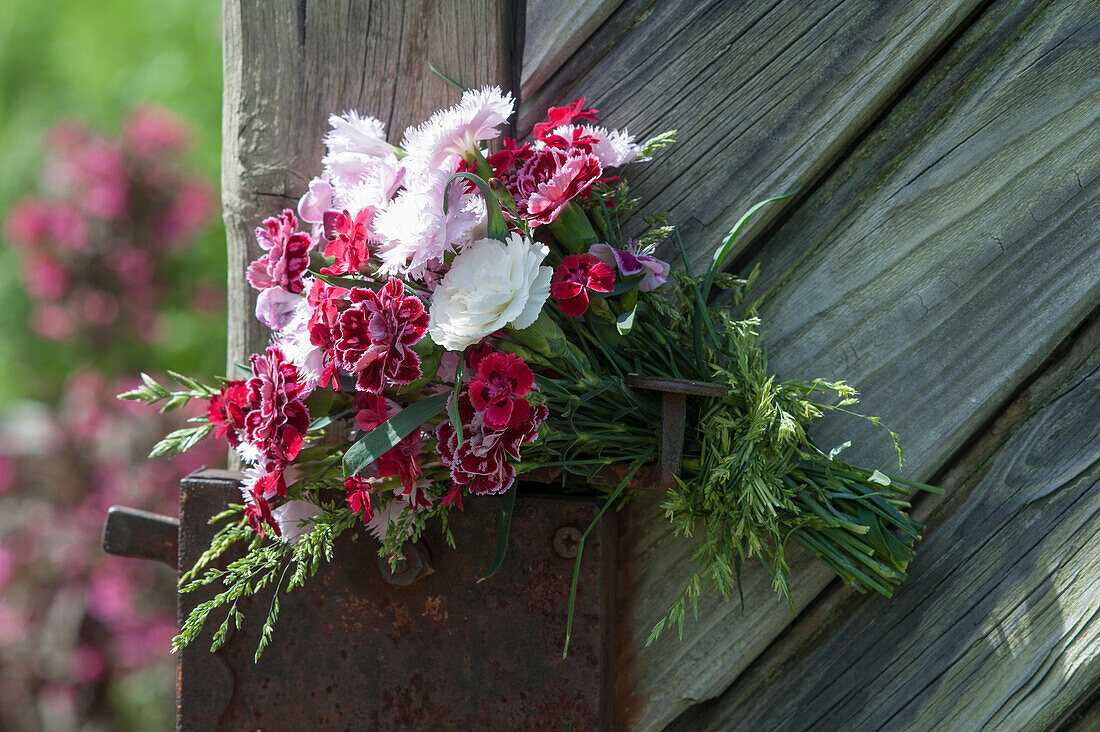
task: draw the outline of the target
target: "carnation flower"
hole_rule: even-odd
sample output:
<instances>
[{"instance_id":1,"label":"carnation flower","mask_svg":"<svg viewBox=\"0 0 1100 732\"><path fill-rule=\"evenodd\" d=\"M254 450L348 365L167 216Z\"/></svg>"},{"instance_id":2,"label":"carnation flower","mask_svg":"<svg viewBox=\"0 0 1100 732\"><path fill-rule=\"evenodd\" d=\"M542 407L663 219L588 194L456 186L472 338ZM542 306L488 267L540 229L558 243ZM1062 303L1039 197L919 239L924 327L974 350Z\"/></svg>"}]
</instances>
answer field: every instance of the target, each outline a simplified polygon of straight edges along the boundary
<instances>
[{"instance_id":1,"label":"carnation flower","mask_svg":"<svg viewBox=\"0 0 1100 732\"><path fill-rule=\"evenodd\" d=\"M572 124L574 120L585 120L596 121L597 109L584 109L585 98L581 97L570 104L562 107L550 107L548 111L548 121L534 125L533 132L536 139L543 139L552 131L562 126Z\"/></svg>"},{"instance_id":2,"label":"carnation flower","mask_svg":"<svg viewBox=\"0 0 1100 732\"><path fill-rule=\"evenodd\" d=\"M409 155L411 165L428 170L454 170L458 160L473 154L479 141L495 138L499 135L499 128L512 114L514 101L510 93L503 93L499 87L493 86L464 92L458 105L449 109L438 111L427 121L418 127L407 129L402 146Z\"/></svg>"},{"instance_id":3,"label":"carnation flower","mask_svg":"<svg viewBox=\"0 0 1100 732\"><path fill-rule=\"evenodd\" d=\"M348 273L358 274L364 270L369 256L368 240L371 236L370 225L375 212L374 207L368 207L359 211L353 218L347 209L340 213L330 212L324 216L325 234L330 239L324 254L335 258L335 263L321 269L321 273L327 275L338 275Z\"/></svg>"},{"instance_id":4,"label":"carnation flower","mask_svg":"<svg viewBox=\"0 0 1100 732\"><path fill-rule=\"evenodd\" d=\"M600 178L602 170L599 160L594 156L580 149L562 150L550 147L543 147L534 151L517 172L515 185L517 198L517 206L526 217L532 227L547 224L555 219L567 203L578 196L588 192L594 182Z\"/></svg>"},{"instance_id":5,"label":"carnation flower","mask_svg":"<svg viewBox=\"0 0 1100 732\"><path fill-rule=\"evenodd\" d=\"M347 289L330 286L320 280L316 280L310 290L307 300L311 313L307 326L311 344L322 349L322 371L318 384L323 387L336 380L335 348L340 313L352 304L346 299Z\"/></svg>"},{"instance_id":6,"label":"carnation flower","mask_svg":"<svg viewBox=\"0 0 1100 732\"><path fill-rule=\"evenodd\" d=\"M210 397L207 408L207 416L210 423L217 426L214 437L220 438L224 435L231 446L236 447L244 437L246 415L249 410L248 387L244 380L234 380L223 385L219 392Z\"/></svg>"},{"instance_id":7,"label":"carnation flower","mask_svg":"<svg viewBox=\"0 0 1100 732\"><path fill-rule=\"evenodd\" d=\"M557 300L562 313L571 317L580 317L589 308L589 291L606 293L613 289L615 278L613 269L592 254L584 253L566 256L554 273L550 292Z\"/></svg>"},{"instance_id":8,"label":"carnation flower","mask_svg":"<svg viewBox=\"0 0 1100 732\"><path fill-rule=\"evenodd\" d=\"M666 282L670 267L668 263L651 256L652 247L643 248L637 240L630 239L625 249L616 249L605 243L594 244L588 251L607 265L616 267L621 274L628 277L640 274L643 275L638 287L640 292L648 292L656 289Z\"/></svg>"},{"instance_id":9,"label":"carnation flower","mask_svg":"<svg viewBox=\"0 0 1100 732\"><path fill-rule=\"evenodd\" d=\"M463 427L463 442L459 445L455 428L448 418L437 427L437 450L441 464L450 468L453 484L467 485L472 494L499 494L507 490L515 480L515 469L510 461L518 461L520 457L520 446L535 439L540 424L548 415L548 408L541 404L533 407L523 399L514 404L512 418L504 429L492 429L485 423L484 412L476 410L470 398L468 389L463 389L458 398L458 411Z\"/></svg>"},{"instance_id":10,"label":"carnation flower","mask_svg":"<svg viewBox=\"0 0 1100 732\"><path fill-rule=\"evenodd\" d=\"M634 142L634 137L626 130L609 130L599 127L584 126L583 130L584 135L594 140L588 151L599 159L601 164L604 168L619 167L635 160L641 153L641 147Z\"/></svg>"},{"instance_id":11,"label":"carnation flower","mask_svg":"<svg viewBox=\"0 0 1100 732\"><path fill-rule=\"evenodd\" d=\"M256 491L249 491L245 496L245 515L248 525L262 538L266 538L269 527L276 536L281 536L281 529L273 515L269 504L263 495Z\"/></svg>"},{"instance_id":12,"label":"carnation flower","mask_svg":"<svg viewBox=\"0 0 1100 732\"><path fill-rule=\"evenodd\" d=\"M392 276L379 293L363 288L352 288L349 294L351 305L339 315L335 350L339 364L353 373L359 373L355 388L377 394L389 385L405 385L421 377L420 359L412 348L423 336L428 326L428 316L420 300L414 296L405 296L404 284Z\"/></svg>"},{"instance_id":13,"label":"carnation flower","mask_svg":"<svg viewBox=\"0 0 1100 732\"><path fill-rule=\"evenodd\" d=\"M422 471L417 461L422 445L421 431L417 429L405 437L396 445L378 458L375 465L378 477L397 475L405 489L403 495L409 495L416 489L418 480L422 475ZM401 407L394 401L377 394L360 394L356 401L356 405L359 409L355 417L356 426L364 433L369 433L400 411Z\"/></svg>"},{"instance_id":14,"label":"carnation flower","mask_svg":"<svg viewBox=\"0 0 1100 732\"><path fill-rule=\"evenodd\" d=\"M485 413L485 425L491 429L503 429L510 425L514 416L524 411L518 404L526 401L522 398L530 391L534 383L533 372L522 359L514 355L501 352L494 352L481 359L478 365L476 374L469 384L470 399L476 409Z\"/></svg>"},{"instance_id":15,"label":"carnation flower","mask_svg":"<svg viewBox=\"0 0 1100 732\"><path fill-rule=\"evenodd\" d=\"M369 523L374 516L370 493L377 485L379 479L353 475L344 480L344 486L347 492L346 501L353 513L360 516L364 523Z\"/></svg>"},{"instance_id":16,"label":"carnation flower","mask_svg":"<svg viewBox=\"0 0 1100 732\"><path fill-rule=\"evenodd\" d=\"M245 419L245 431L248 442L265 456L273 460L286 462L293 460L301 449L309 423L309 413L299 396L301 389L297 369L277 347L269 346L262 355L254 353L251 357L253 376L248 382L250 409Z\"/></svg>"},{"instance_id":17,"label":"carnation flower","mask_svg":"<svg viewBox=\"0 0 1100 732\"><path fill-rule=\"evenodd\" d=\"M449 350L461 350L508 325L520 330L529 326L535 321L549 293L552 268L541 265L549 250L545 244L535 244L513 232L507 244L491 239L483 239L473 243L453 260L452 266L434 292L429 329L433 341Z\"/></svg>"},{"instance_id":18,"label":"carnation flower","mask_svg":"<svg viewBox=\"0 0 1100 732\"><path fill-rule=\"evenodd\" d=\"M442 262L446 254L468 243L473 228L484 215L484 203L479 196L467 193L459 181L448 182L448 177L440 174L415 177L406 189L376 218L375 227L380 242L379 255L382 261L381 271L423 278L432 265ZM446 212L443 204L446 196L448 204Z\"/></svg>"},{"instance_id":19,"label":"carnation flower","mask_svg":"<svg viewBox=\"0 0 1100 732\"><path fill-rule=\"evenodd\" d=\"M309 183L307 192L299 199L298 210L299 217L304 221L314 224L322 223L324 214L333 209L333 189L331 184L323 178L314 178Z\"/></svg>"}]
</instances>

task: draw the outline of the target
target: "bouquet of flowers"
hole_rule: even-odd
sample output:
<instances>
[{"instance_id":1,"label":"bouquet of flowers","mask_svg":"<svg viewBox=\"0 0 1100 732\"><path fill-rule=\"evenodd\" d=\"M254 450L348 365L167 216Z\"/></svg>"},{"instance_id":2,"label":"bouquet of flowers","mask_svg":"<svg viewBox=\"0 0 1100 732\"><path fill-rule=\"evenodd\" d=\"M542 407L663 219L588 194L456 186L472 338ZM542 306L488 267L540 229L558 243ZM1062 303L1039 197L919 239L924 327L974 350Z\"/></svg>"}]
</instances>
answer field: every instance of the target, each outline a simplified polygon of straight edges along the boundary
<instances>
[{"instance_id":1,"label":"bouquet of flowers","mask_svg":"<svg viewBox=\"0 0 1100 732\"><path fill-rule=\"evenodd\" d=\"M493 87L464 91L460 103L405 131L400 148L388 143L380 121L351 112L331 117L321 171L297 206L264 220L255 233L264 254L248 267L247 280L259 291L255 316L273 331L269 347L250 358L247 379L223 379L215 386L173 373L178 386L166 387L147 377L144 386L121 396L170 409L201 398L208 407L197 425L168 435L154 452L177 453L212 435L226 439L246 465L240 503L216 517L225 523L184 581L183 592L213 584L222 590L195 608L174 642L178 648L196 638L211 612L221 607L225 618L213 637L216 648L241 620L238 599L261 591L275 593L256 658L271 637L281 591L302 585L333 552L335 537L363 525L392 561L433 522L449 538L448 520L470 499L501 502L500 530L506 533L518 477L553 472L563 485L583 479L606 496L605 508L625 496L659 456L660 394L635 387L639 375L707 386L687 404L680 471L668 480L664 511L679 533L703 538L681 596L653 630L654 639L670 621L679 627L709 581L728 599L745 558L759 557L769 564L777 593L790 597L784 547L790 539L809 549L855 588L889 593L903 577L922 527L904 514L910 489L927 487L844 463L808 440L808 426L829 410L847 411L857 396L843 381L780 382L769 374L754 309L742 300L750 281L724 274L720 266L746 219L769 201L750 209L717 250L707 273L675 269L653 255L658 243L678 235L662 216L646 217L647 230L637 239L623 238L620 223L636 207L620 169L650 160L674 133L637 143L627 131L602 129L584 99L551 110L527 143L498 136L514 109L512 96ZM707 305L713 289L725 289L736 312ZM236 544L247 552L226 566L213 563Z\"/></svg>"}]
</instances>

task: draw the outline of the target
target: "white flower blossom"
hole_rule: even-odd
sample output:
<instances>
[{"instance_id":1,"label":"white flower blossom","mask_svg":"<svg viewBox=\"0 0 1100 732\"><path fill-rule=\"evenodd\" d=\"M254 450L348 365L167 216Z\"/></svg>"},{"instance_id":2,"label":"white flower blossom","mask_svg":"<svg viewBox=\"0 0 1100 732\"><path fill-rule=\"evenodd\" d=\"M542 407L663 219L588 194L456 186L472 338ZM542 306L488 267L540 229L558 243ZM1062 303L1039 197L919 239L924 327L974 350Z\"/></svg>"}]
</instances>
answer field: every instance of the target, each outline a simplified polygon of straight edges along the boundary
<instances>
[{"instance_id":1,"label":"white flower blossom","mask_svg":"<svg viewBox=\"0 0 1100 732\"><path fill-rule=\"evenodd\" d=\"M409 181L409 186L374 220L374 230L380 242L375 251L381 262L382 274L397 274L422 279L427 268L434 263L442 262L445 254L463 248L470 240L470 233L483 215L484 206L478 196L466 193L462 181L456 180L447 185L447 176L439 175L426 179L419 177ZM449 189L448 208L445 214L443 204L444 194Z\"/></svg>"},{"instance_id":2,"label":"white flower blossom","mask_svg":"<svg viewBox=\"0 0 1100 732\"><path fill-rule=\"evenodd\" d=\"M548 296L553 268L539 265L550 251L546 245L533 243L514 232L506 244L492 239L483 239L473 243L455 258L450 269L435 290L430 312L429 332L433 341L449 350L460 351L507 325L520 329L530 326L536 319Z\"/></svg>"},{"instance_id":3,"label":"white flower blossom","mask_svg":"<svg viewBox=\"0 0 1100 732\"><path fill-rule=\"evenodd\" d=\"M297 500L290 500L280 506L272 510L272 516L278 525L280 532L279 540L284 543L294 545L298 543L303 535L311 531L314 523L311 519L323 512L319 507L307 501Z\"/></svg>"},{"instance_id":4,"label":"white flower blossom","mask_svg":"<svg viewBox=\"0 0 1100 732\"><path fill-rule=\"evenodd\" d=\"M464 92L460 101L456 106L436 112L431 118L419 126L407 128L402 145L410 159L410 166L435 171L454 168L455 158L464 158L475 150L479 141L496 138L500 133L500 126L506 122L513 112L514 101L510 93L503 93L499 87L493 86Z\"/></svg>"}]
</instances>

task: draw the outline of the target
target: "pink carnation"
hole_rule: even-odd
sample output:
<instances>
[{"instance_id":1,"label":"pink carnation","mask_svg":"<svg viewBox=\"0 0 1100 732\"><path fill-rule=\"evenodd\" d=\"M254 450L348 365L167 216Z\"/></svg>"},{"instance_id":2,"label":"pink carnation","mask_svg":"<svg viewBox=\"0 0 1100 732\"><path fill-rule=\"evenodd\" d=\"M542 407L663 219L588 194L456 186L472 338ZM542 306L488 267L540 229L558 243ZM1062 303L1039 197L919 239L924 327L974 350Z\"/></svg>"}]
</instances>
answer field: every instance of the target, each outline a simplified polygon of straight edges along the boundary
<instances>
[{"instance_id":1,"label":"pink carnation","mask_svg":"<svg viewBox=\"0 0 1100 732\"><path fill-rule=\"evenodd\" d=\"M324 255L336 258L332 265L321 268L321 273L327 275L338 275L348 273L359 273L364 270L370 255L368 241L372 236L370 225L375 213L375 208L368 206L357 213L353 218L347 209L340 213L331 211L324 214L325 233L329 240Z\"/></svg>"},{"instance_id":2,"label":"pink carnation","mask_svg":"<svg viewBox=\"0 0 1100 732\"><path fill-rule=\"evenodd\" d=\"M481 359L474 377L469 384L470 399L474 407L485 414L484 419L486 426L491 429L503 429L512 424L513 417L526 412L520 404L527 404L523 397L529 392L534 383L533 372L519 356L495 351Z\"/></svg>"},{"instance_id":3,"label":"pink carnation","mask_svg":"<svg viewBox=\"0 0 1100 732\"><path fill-rule=\"evenodd\" d=\"M300 293L304 290L303 277L309 265L309 253L313 243L307 234L296 231L298 223L292 210L286 209L278 216L265 219L262 226L256 229L257 243L266 253L250 265L247 272L248 281L255 289L260 290L277 287L294 294Z\"/></svg>"},{"instance_id":4,"label":"pink carnation","mask_svg":"<svg viewBox=\"0 0 1100 732\"><path fill-rule=\"evenodd\" d=\"M600 178L602 171L599 161L596 157L579 149L566 151L549 147L536 149L517 172L515 186L517 197L517 205L526 216L533 227L549 223L554 220L569 201L589 191L593 183Z\"/></svg>"}]
</instances>

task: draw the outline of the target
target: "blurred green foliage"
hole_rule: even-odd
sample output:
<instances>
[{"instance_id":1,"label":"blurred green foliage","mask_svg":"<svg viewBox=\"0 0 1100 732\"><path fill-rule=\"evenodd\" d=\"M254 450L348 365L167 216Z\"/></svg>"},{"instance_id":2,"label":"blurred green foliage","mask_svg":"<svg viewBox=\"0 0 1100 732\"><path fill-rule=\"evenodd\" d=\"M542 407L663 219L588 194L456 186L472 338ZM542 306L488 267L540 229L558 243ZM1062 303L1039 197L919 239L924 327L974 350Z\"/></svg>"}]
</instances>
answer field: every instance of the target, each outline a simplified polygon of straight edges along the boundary
<instances>
[{"instance_id":1,"label":"blurred green foliage","mask_svg":"<svg viewBox=\"0 0 1100 732\"><path fill-rule=\"evenodd\" d=\"M9 0L0 16L0 142L0 218L16 199L35 190L44 159L43 132L60 119L76 119L103 133L115 135L125 111L143 103L155 103L170 110L192 125L195 135L188 161L216 190L219 174L221 87L220 1L206 0ZM0 251L0 402L22 397L52 398L64 377L74 366L88 362L88 353L80 345L43 343L26 324L31 307L20 280L16 254L4 245ZM224 371L225 316L198 317L190 313L185 297L164 315L169 326L156 344L128 346L115 352L112 363L94 364L109 374L119 375L143 368L212 374ZM225 282L224 232L218 215L177 273L180 283Z\"/></svg>"}]
</instances>

